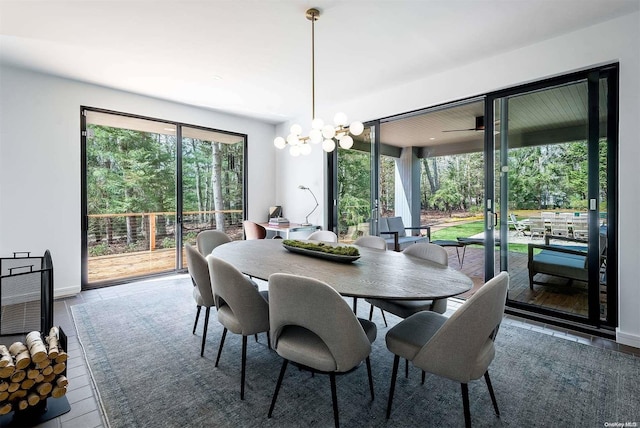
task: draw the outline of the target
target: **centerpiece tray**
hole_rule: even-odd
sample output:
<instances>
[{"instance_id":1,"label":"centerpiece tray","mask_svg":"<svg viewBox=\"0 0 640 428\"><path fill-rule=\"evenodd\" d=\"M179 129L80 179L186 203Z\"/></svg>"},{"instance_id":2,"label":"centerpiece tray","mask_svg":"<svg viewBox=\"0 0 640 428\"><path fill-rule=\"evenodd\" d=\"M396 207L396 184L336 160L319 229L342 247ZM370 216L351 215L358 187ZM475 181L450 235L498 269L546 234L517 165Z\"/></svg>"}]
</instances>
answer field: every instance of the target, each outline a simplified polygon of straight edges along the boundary
<instances>
[{"instance_id":1,"label":"centerpiece tray","mask_svg":"<svg viewBox=\"0 0 640 428\"><path fill-rule=\"evenodd\" d=\"M321 251L317 250L313 250L294 246L283 243L284 248L291 252L313 257L341 263L351 263L360 258L360 255L355 256L334 254Z\"/></svg>"}]
</instances>

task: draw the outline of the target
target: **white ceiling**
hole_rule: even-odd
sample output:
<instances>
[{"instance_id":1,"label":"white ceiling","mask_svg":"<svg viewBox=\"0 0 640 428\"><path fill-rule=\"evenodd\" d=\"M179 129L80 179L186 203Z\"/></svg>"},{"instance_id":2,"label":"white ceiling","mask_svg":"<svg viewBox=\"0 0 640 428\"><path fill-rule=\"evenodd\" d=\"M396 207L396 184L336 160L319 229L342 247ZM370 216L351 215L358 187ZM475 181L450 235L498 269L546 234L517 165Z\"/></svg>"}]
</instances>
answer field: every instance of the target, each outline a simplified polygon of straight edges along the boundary
<instances>
[{"instance_id":1,"label":"white ceiling","mask_svg":"<svg viewBox=\"0 0 640 428\"><path fill-rule=\"evenodd\" d=\"M276 123L311 113L311 23L304 16L309 7L318 7L322 13L316 25L316 103L327 105L356 97L374 88L383 89L502 53L639 10L640 0L340 0L309 0L103 1L10 1L0 0L0 62L127 91L257 118Z\"/></svg>"}]
</instances>

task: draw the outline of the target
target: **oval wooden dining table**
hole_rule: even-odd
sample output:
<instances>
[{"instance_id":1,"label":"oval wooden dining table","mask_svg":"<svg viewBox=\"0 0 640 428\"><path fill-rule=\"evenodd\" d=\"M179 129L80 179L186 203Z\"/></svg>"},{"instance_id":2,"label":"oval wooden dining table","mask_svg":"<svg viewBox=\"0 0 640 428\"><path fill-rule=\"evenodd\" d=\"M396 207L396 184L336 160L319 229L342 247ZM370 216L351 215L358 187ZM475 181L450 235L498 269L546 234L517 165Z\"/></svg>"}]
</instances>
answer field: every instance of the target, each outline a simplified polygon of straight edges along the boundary
<instances>
[{"instance_id":1,"label":"oval wooden dining table","mask_svg":"<svg viewBox=\"0 0 640 428\"><path fill-rule=\"evenodd\" d=\"M457 270L398 252L380 250L357 246L361 258L350 263L343 263L290 252L282 246L282 240L266 239L235 241L218 246L211 254L230 263L246 275L264 280L274 273L287 273L314 278L326 282L342 295L357 298L378 298L404 300L427 300L451 297L465 292L471 289L472 281L469 277Z\"/></svg>"}]
</instances>

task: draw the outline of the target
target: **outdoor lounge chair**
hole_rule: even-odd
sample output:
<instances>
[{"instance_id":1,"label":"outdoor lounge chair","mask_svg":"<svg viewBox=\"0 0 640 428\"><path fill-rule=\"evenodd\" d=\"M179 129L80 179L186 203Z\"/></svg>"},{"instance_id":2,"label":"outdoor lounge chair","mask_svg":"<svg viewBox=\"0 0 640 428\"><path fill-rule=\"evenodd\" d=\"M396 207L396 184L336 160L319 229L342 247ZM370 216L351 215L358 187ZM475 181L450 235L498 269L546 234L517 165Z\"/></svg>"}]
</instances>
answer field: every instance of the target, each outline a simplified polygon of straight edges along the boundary
<instances>
[{"instance_id":1,"label":"outdoor lounge chair","mask_svg":"<svg viewBox=\"0 0 640 428\"><path fill-rule=\"evenodd\" d=\"M405 226L401 217L381 217L379 220L379 233L387 242L387 248L398 252L403 250L414 243L423 242L430 242L430 226L407 227ZM415 231L426 230L426 236L416 235L418 236L407 235L406 230Z\"/></svg>"}]
</instances>

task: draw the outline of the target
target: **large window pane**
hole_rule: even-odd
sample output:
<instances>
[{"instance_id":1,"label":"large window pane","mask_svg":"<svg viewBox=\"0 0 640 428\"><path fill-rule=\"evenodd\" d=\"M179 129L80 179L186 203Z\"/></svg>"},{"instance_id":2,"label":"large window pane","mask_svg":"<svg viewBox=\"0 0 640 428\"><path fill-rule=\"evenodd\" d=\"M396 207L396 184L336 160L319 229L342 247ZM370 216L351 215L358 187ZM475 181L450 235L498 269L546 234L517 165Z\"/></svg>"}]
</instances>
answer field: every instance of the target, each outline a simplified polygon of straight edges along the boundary
<instances>
[{"instance_id":1,"label":"large window pane","mask_svg":"<svg viewBox=\"0 0 640 428\"><path fill-rule=\"evenodd\" d=\"M183 157L183 242L193 244L199 231L209 229L215 229L225 232L233 239L242 239L244 168L244 137L188 127L183 127L182 139Z\"/></svg>"},{"instance_id":2,"label":"large window pane","mask_svg":"<svg viewBox=\"0 0 640 428\"><path fill-rule=\"evenodd\" d=\"M171 124L93 112L87 114L86 165L88 228L87 232L88 282L111 280L171 270L175 268L175 232L176 212L175 191L176 149L175 126Z\"/></svg>"}]
</instances>

